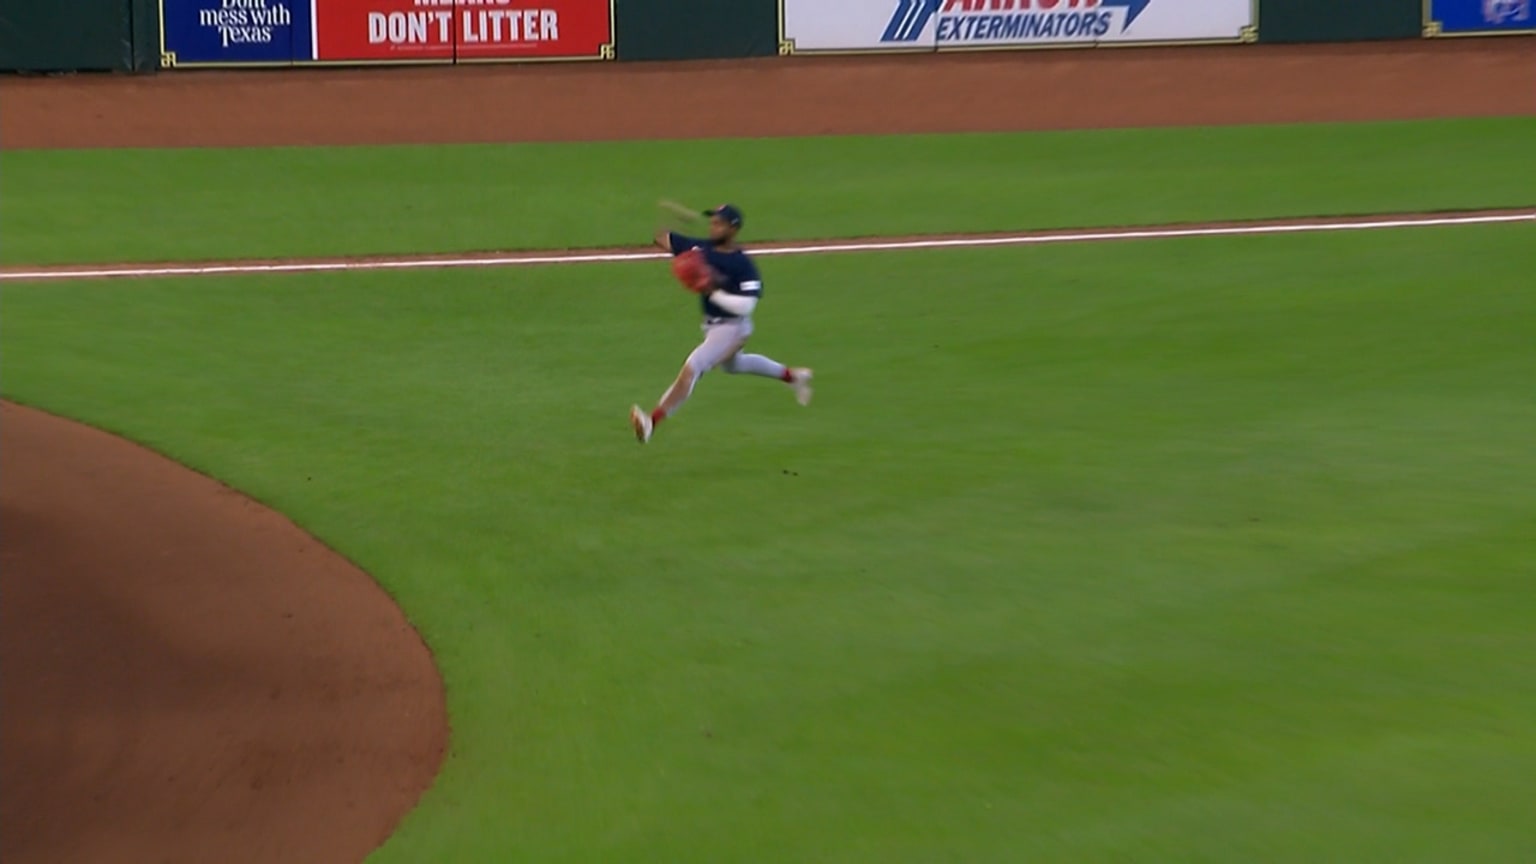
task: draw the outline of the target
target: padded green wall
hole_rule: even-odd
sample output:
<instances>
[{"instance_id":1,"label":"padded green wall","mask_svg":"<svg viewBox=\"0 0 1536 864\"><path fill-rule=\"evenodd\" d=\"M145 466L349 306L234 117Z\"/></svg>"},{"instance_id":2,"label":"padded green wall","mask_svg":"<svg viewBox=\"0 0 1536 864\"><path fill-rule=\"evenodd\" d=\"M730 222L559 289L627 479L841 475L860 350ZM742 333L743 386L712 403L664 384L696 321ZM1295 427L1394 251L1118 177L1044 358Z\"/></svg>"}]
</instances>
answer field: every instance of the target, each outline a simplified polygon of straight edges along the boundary
<instances>
[{"instance_id":1,"label":"padded green wall","mask_svg":"<svg viewBox=\"0 0 1536 864\"><path fill-rule=\"evenodd\" d=\"M776 55L778 39L778 0L616 0L617 55L619 60L717 59Z\"/></svg>"},{"instance_id":2,"label":"padded green wall","mask_svg":"<svg viewBox=\"0 0 1536 864\"><path fill-rule=\"evenodd\" d=\"M153 71L159 67L159 0L3 0L0 4L0 70L30 72L117 71Z\"/></svg>"},{"instance_id":3,"label":"padded green wall","mask_svg":"<svg viewBox=\"0 0 1536 864\"><path fill-rule=\"evenodd\" d=\"M1422 0L1259 0L1259 41L1265 43L1288 42L1322 42L1408 39L1421 37Z\"/></svg>"},{"instance_id":4,"label":"padded green wall","mask_svg":"<svg viewBox=\"0 0 1536 864\"><path fill-rule=\"evenodd\" d=\"M0 69L24 71L123 70L132 68L132 37L130 8L126 0L6 0L0 7Z\"/></svg>"}]
</instances>

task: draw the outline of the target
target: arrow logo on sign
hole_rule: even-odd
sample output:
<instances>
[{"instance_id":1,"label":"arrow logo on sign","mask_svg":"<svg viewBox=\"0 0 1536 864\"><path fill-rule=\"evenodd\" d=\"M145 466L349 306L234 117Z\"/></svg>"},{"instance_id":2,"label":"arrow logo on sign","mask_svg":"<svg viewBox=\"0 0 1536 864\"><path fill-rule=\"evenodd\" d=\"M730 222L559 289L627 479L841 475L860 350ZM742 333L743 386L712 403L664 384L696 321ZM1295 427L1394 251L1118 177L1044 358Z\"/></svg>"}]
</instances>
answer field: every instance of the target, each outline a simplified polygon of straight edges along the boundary
<instances>
[{"instance_id":1,"label":"arrow logo on sign","mask_svg":"<svg viewBox=\"0 0 1536 864\"><path fill-rule=\"evenodd\" d=\"M1100 0L1103 7L1122 7L1127 10L1125 23L1122 28L1122 32L1130 26L1150 4L1151 0Z\"/></svg>"},{"instance_id":2,"label":"arrow logo on sign","mask_svg":"<svg viewBox=\"0 0 1536 864\"><path fill-rule=\"evenodd\" d=\"M896 9L881 38L881 42L917 42L931 18L937 13L943 0L898 0ZM1126 16L1122 31L1129 28L1153 0L1097 0L1103 8L1125 8Z\"/></svg>"},{"instance_id":3,"label":"arrow logo on sign","mask_svg":"<svg viewBox=\"0 0 1536 864\"><path fill-rule=\"evenodd\" d=\"M899 0L898 6L881 39L882 42L916 42L930 19L937 10L941 0Z\"/></svg>"}]
</instances>

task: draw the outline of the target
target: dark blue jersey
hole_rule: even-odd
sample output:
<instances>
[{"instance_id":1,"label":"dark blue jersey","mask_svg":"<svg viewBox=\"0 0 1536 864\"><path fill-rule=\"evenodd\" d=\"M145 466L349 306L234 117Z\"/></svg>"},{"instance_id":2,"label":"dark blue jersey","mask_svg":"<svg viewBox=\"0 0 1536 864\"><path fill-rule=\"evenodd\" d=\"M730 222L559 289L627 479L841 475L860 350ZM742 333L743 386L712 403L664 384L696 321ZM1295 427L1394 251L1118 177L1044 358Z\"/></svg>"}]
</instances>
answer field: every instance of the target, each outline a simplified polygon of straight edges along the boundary
<instances>
[{"instance_id":1,"label":"dark blue jersey","mask_svg":"<svg viewBox=\"0 0 1536 864\"><path fill-rule=\"evenodd\" d=\"M759 299L762 293L761 278L755 264L749 256L739 248L730 252L723 252L716 249L711 241L706 238L693 238L670 231L668 237L671 247L671 253L675 256L696 247L703 251L707 262L720 276L722 280L715 287L728 294ZM711 303L706 295L701 297L702 312L706 318L715 319L734 320L740 317Z\"/></svg>"}]
</instances>

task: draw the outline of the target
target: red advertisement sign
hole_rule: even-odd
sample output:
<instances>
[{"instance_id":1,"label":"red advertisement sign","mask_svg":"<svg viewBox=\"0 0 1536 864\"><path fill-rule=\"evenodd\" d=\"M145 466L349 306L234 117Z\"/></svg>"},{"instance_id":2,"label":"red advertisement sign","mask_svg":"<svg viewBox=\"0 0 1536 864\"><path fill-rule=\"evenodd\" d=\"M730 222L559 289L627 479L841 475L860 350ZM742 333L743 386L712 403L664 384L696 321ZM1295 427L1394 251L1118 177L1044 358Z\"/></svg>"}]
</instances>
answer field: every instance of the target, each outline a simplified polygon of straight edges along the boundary
<instances>
[{"instance_id":1,"label":"red advertisement sign","mask_svg":"<svg viewBox=\"0 0 1536 864\"><path fill-rule=\"evenodd\" d=\"M446 62L465 60L592 58L611 57L612 31L611 0L314 0L315 52L319 61Z\"/></svg>"},{"instance_id":2,"label":"red advertisement sign","mask_svg":"<svg viewBox=\"0 0 1536 864\"><path fill-rule=\"evenodd\" d=\"M612 44L611 0L458 0L455 12L457 28L457 58L462 59L488 59L594 57L604 56L604 48Z\"/></svg>"},{"instance_id":3,"label":"red advertisement sign","mask_svg":"<svg viewBox=\"0 0 1536 864\"><path fill-rule=\"evenodd\" d=\"M315 59L322 61L364 60L381 61L452 61L454 49L453 25L454 11L452 4L442 5L434 0L314 0Z\"/></svg>"}]
</instances>

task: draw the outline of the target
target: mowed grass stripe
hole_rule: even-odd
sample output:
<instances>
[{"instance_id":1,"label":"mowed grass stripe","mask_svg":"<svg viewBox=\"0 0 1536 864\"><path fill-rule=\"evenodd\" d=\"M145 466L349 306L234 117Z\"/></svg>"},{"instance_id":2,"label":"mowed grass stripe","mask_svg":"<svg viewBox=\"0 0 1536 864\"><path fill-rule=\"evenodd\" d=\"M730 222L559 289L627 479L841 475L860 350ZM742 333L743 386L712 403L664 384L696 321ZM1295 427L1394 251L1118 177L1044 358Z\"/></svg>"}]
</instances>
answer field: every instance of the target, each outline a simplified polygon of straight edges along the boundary
<instances>
[{"instance_id":1,"label":"mowed grass stripe","mask_svg":"<svg viewBox=\"0 0 1536 864\"><path fill-rule=\"evenodd\" d=\"M794 139L390 147L6 152L5 203L0 209L0 261L9 265L291 258L620 247L646 242L661 196L705 207L730 199L746 210L747 238L756 243L828 238L1007 232L1101 225L1142 225L1349 214L1530 207L1536 187L1536 117L1387 123Z\"/></svg>"}]
</instances>

